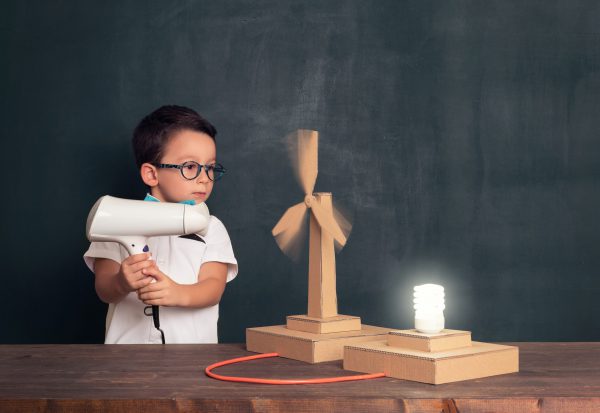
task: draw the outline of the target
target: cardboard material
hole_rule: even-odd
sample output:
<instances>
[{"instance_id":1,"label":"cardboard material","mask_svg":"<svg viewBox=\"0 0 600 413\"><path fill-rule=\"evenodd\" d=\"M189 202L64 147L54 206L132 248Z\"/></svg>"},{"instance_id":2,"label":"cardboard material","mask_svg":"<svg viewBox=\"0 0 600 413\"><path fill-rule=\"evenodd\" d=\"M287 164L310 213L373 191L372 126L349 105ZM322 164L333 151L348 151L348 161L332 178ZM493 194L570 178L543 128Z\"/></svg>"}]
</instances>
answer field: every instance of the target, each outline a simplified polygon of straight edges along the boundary
<instances>
[{"instance_id":1,"label":"cardboard material","mask_svg":"<svg viewBox=\"0 0 600 413\"><path fill-rule=\"evenodd\" d=\"M344 369L360 372L370 373L383 372L390 377L433 384L439 384L472 379L515 372L519 371L518 351L517 347L478 342L472 341L471 346L436 352L421 351L388 346L386 341L380 341L356 345L346 345L344 351Z\"/></svg>"},{"instance_id":2,"label":"cardboard material","mask_svg":"<svg viewBox=\"0 0 600 413\"><path fill-rule=\"evenodd\" d=\"M309 258L308 306L307 313L309 317L316 318L328 318L337 316L338 312L336 286L336 268L334 242L332 235L328 232L322 229L314 215L310 213ZM322 207L325 212L333 218L332 193L314 193L315 199L313 202L318 202Z\"/></svg>"},{"instance_id":3,"label":"cardboard material","mask_svg":"<svg viewBox=\"0 0 600 413\"><path fill-rule=\"evenodd\" d=\"M439 333L431 334L421 333L414 329L409 330L403 330L391 331L388 337L388 345L392 347L398 347L428 352L436 352L451 349L471 346L471 332L467 331L444 329Z\"/></svg>"},{"instance_id":4,"label":"cardboard material","mask_svg":"<svg viewBox=\"0 0 600 413\"><path fill-rule=\"evenodd\" d=\"M343 359L344 345L357 344L385 339L390 329L365 325L358 331L354 331L324 334L318 334L288 329L283 325L251 328L246 329L246 345L248 351L263 353L277 352L282 357L303 361L309 363L316 363Z\"/></svg>"},{"instance_id":5,"label":"cardboard material","mask_svg":"<svg viewBox=\"0 0 600 413\"><path fill-rule=\"evenodd\" d=\"M305 195L304 201L289 208L272 230L278 244L283 251L288 251L302 227L306 208L310 209L310 219L308 301L307 315L287 317L287 326L277 326L250 328L246 330L246 342L248 350L262 353L276 352L285 357L312 363L343 359L343 345L383 339L390 330L384 328L361 325L359 317L338 315L336 284L335 240L341 247L345 245L349 228L344 221L335 217L331 193L313 193L318 171L318 135L316 131L300 130L297 133L298 166L298 176Z\"/></svg>"},{"instance_id":6,"label":"cardboard material","mask_svg":"<svg viewBox=\"0 0 600 413\"><path fill-rule=\"evenodd\" d=\"M320 334L327 333L331 333L349 331L357 331L361 330L361 321L360 317L344 315L339 315L334 317L324 318L315 318L304 315L287 316L287 329L296 330Z\"/></svg>"}]
</instances>

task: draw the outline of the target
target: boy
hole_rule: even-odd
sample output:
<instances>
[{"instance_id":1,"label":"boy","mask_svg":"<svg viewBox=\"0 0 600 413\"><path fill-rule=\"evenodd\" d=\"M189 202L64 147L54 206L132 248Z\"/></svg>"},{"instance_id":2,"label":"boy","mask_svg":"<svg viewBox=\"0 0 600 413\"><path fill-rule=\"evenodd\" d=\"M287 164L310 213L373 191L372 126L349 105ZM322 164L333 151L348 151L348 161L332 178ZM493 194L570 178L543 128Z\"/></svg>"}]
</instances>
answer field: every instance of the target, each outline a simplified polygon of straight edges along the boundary
<instances>
[{"instance_id":1,"label":"boy","mask_svg":"<svg viewBox=\"0 0 600 413\"><path fill-rule=\"evenodd\" d=\"M226 229L216 217L211 216L206 236L167 236L151 237L148 241L149 253L130 256L120 244L109 242L93 242L84 256L85 262L95 274L95 288L100 299L109 304L106 325L106 344L123 343L161 343L161 332L154 328L152 317L145 316L144 307L152 305L160 306L160 324L167 343L217 343L218 304L227 283L237 276L238 267ZM135 157L142 179L149 189L145 200L157 202L183 202L188 203L205 202L211 194L214 183L225 171L216 161L215 127L191 109L175 105L161 107L144 118L135 129L132 140Z\"/></svg>"}]
</instances>

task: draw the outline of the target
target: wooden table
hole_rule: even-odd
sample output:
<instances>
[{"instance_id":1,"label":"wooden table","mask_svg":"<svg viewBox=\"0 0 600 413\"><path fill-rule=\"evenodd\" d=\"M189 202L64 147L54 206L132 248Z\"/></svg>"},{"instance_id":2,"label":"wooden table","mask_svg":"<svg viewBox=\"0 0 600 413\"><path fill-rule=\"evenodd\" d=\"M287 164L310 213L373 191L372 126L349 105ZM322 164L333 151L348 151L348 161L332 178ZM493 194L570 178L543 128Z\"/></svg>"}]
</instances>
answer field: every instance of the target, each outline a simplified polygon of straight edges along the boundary
<instances>
[{"instance_id":1,"label":"wooden table","mask_svg":"<svg viewBox=\"0 0 600 413\"><path fill-rule=\"evenodd\" d=\"M436 386L387 378L333 384L280 386L233 383L214 380L204 375L204 367L215 362L250 354L239 344L195 345L0 345L0 412L55 412L59 411L104 412L189 412L198 411L275 412L308 411L329 412L500 412L600 412L600 343L509 343L520 347L520 373ZM312 365L281 358L271 358L223 367L215 371L221 374L289 378L326 377L355 374L341 369L341 361Z\"/></svg>"}]
</instances>

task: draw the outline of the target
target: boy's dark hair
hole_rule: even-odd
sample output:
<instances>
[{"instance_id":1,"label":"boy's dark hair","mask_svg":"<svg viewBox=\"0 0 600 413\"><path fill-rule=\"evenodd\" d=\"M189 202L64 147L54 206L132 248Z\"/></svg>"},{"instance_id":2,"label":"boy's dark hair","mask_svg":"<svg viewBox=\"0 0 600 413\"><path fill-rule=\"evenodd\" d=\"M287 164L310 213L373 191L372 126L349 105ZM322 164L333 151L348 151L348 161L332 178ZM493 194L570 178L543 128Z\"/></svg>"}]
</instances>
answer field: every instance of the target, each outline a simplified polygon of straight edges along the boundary
<instances>
[{"instance_id":1,"label":"boy's dark hair","mask_svg":"<svg viewBox=\"0 0 600 413\"><path fill-rule=\"evenodd\" d=\"M133 132L132 144L137 166L139 169L143 163L158 163L162 157L166 145L170 137L176 132L187 129L204 133L208 135L215 140L217 132L214 126L192 109L183 106L171 105L166 105L157 109L142 119Z\"/></svg>"}]
</instances>

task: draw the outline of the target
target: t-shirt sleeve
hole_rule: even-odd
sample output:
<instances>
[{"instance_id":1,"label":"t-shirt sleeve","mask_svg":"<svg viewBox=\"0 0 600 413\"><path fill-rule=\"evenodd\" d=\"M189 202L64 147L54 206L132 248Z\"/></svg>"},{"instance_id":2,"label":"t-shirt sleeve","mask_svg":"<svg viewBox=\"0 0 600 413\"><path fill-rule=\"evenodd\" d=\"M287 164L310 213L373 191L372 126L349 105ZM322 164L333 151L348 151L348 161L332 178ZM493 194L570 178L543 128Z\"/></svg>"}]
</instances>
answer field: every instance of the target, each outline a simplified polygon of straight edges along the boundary
<instances>
[{"instance_id":1,"label":"t-shirt sleeve","mask_svg":"<svg viewBox=\"0 0 600 413\"><path fill-rule=\"evenodd\" d=\"M211 219L205 239L207 243L206 249L202 262L220 262L228 264L227 278L226 283L232 280L238 275L238 266L227 230L220 220L211 215Z\"/></svg>"},{"instance_id":2,"label":"t-shirt sleeve","mask_svg":"<svg viewBox=\"0 0 600 413\"><path fill-rule=\"evenodd\" d=\"M91 242L89 249L85 253L83 257L86 264L91 271L94 272L94 262L96 258L108 258L120 264L128 255L126 249L118 243L114 242Z\"/></svg>"}]
</instances>

